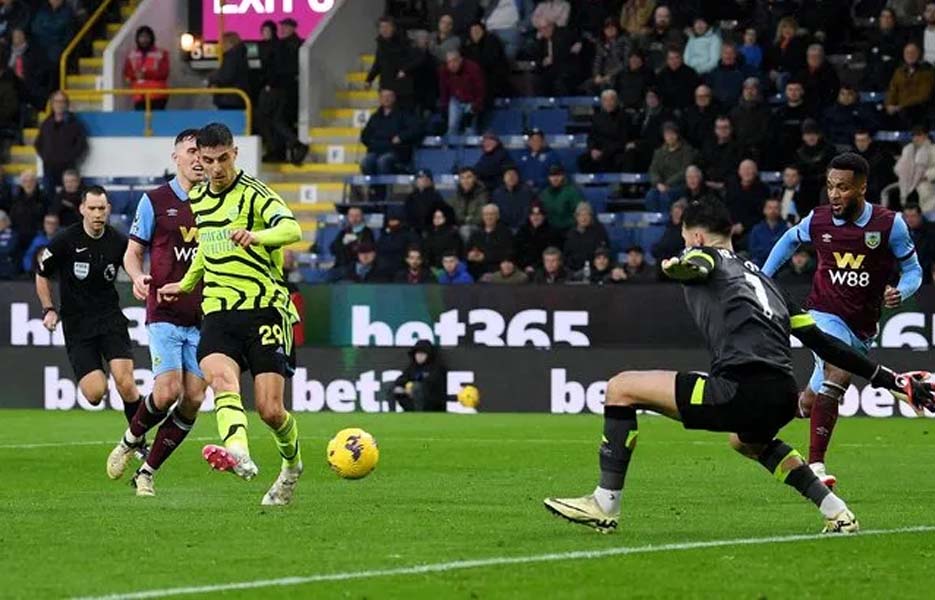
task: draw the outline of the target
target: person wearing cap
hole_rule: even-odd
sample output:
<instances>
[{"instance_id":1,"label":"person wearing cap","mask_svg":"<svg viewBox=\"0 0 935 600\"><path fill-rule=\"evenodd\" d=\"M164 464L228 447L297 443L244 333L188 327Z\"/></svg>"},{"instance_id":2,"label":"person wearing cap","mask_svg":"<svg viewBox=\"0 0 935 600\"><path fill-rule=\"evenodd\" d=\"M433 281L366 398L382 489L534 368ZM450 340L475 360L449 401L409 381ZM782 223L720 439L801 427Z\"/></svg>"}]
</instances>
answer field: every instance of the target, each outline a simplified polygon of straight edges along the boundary
<instances>
[{"instance_id":1,"label":"person wearing cap","mask_svg":"<svg viewBox=\"0 0 935 600\"><path fill-rule=\"evenodd\" d=\"M728 115L733 125L735 136L742 153L760 160L764 156L770 129L771 111L764 101L760 93L760 80L751 76L744 81L740 100Z\"/></svg>"},{"instance_id":2,"label":"person wearing cap","mask_svg":"<svg viewBox=\"0 0 935 600\"><path fill-rule=\"evenodd\" d=\"M654 281L656 279L654 271L645 261L645 253L643 248L637 244L627 249L626 254L626 261L620 266L626 274L626 281L632 283L646 283Z\"/></svg>"},{"instance_id":3,"label":"person wearing cap","mask_svg":"<svg viewBox=\"0 0 935 600\"><path fill-rule=\"evenodd\" d=\"M610 244L606 230L603 225L595 219L592 207L586 202L580 202L574 211L575 226L571 228L567 234L563 252L567 267L573 271L579 271L588 263L597 249Z\"/></svg>"},{"instance_id":4,"label":"person wearing cap","mask_svg":"<svg viewBox=\"0 0 935 600\"><path fill-rule=\"evenodd\" d=\"M376 242L376 248L379 259L377 263L377 270L384 279L390 280L404 264L404 260L408 248L420 242L420 237L404 223L405 211L403 207L396 205L387 206L384 225Z\"/></svg>"},{"instance_id":5,"label":"person wearing cap","mask_svg":"<svg viewBox=\"0 0 935 600\"><path fill-rule=\"evenodd\" d=\"M472 168L480 180L488 190L494 190L498 185L505 167L513 161L497 135L491 131L486 131L482 137L481 146L482 154Z\"/></svg>"},{"instance_id":6,"label":"person wearing cap","mask_svg":"<svg viewBox=\"0 0 935 600\"><path fill-rule=\"evenodd\" d=\"M605 246L597 249L594 253L591 264L589 276L587 280L583 279L584 273L581 274L582 282L597 285L613 284L619 282L614 281L611 276L613 271L616 266L611 255L610 249Z\"/></svg>"},{"instance_id":7,"label":"person wearing cap","mask_svg":"<svg viewBox=\"0 0 935 600\"><path fill-rule=\"evenodd\" d=\"M461 285L474 283L474 280L468 271L467 267L459 258L456 252L452 250L448 250L443 255L441 261L442 269L437 276L439 284L446 285Z\"/></svg>"},{"instance_id":8,"label":"person wearing cap","mask_svg":"<svg viewBox=\"0 0 935 600\"><path fill-rule=\"evenodd\" d=\"M678 48L669 48L666 53L666 64L658 74L656 80L656 86L661 96L662 101L665 106L674 110L684 109L692 103L693 93L701 81L697 73L690 67L684 64L682 51Z\"/></svg>"},{"instance_id":9,"label":"person wearing cap","mask_svg":"<svg viewBox=\"0 0 935 600\"><path fill-rule=\"evenodd\" d=\"M127 55L124 63L123 74L125 82L133 89L165 89L169 78L170 64L169 52L155 45L155 33L151 27L145 25L138 28L135 35L136 47ZM167 106L168 96L163 94L151 94L150 107L154 110L162 110ZM135 110L144 110L146 103L143 94L132 98Z\"/></svg>"},{"instance_id":10,"label":"person wearing cap","mask_svg":"<svg viewBox=\"0 0 935 600\"><path fill-rule=\"evenodd\" d=\"M485 283L507 285L519 285L528 283L529 279L525 272L519 269L511 253L501 258L498 268L495 272L487 273L481 277L480 282Z\"/></svg>"},{"instance_id":11,"label":"person wearing cap","mask_svg":"<svg viewBox=\"0 0 935 600\"><path fill-rule=\"evenodd\" d=\"M488 98L486 77L478 64L462 57L458 50L447 51L445 64L439 70L439 103L443 113L448 115L447 136L456 136L462 133L462 125L466 124L464 135L475 135Z\"/></svg>"},{"instance_id":12,"label":"person wearing cap","mask_svg":"<svg viewBox=\"0 0 935 600\"><path fill-rule=\"evenodd\" d=\"M669 206L681 195L681 189L684 185L684 175L687 168L698 160L697 151L681 139L677 124L671 121L663 124L663 143L654 153L649 169L650 182L652 186L645 198L646 209L653 212L668 212Z\"/></svg>"},{"instance_id":13,"label":"person wearing cap","mask_svg":"<svg viewBox=\"0 0 935 600\"><path fill-rule=\"evenodd\" d=\"M522 178L533 190L543 190L548 184L548 177L550 170L553 166L561 164L558 155L548 147L545 135L541 129L533 128L527 136L527 151L521 156L519 167Z\"/></svg>"},{"instance_id":14,"label":"person wearing cap","mask_svg":"<svg viewBox=\"0 0 935 600\"><path fill-rule=\"evenodd\" d=\"M587 151L578 157L578 167L580 172L591 173L617 172L624 171L624 157L629 134L630 118L621 108L616 90L608 89L601 93L601 109L594 114L587 141Z\"/></svg>"},{"instance_id":15,"label":"person wearing cap","mask_svg":"<svg viewBox=\"0 0 935 600\"><path fill-rule=\"evenodd\" d=\"M369 241L362 241L355 245L354 249L356 256L356 261L346 267L344 275L341 279L342 282L355 283L381 283L385 282L385 278L377 267L377 254L376 249L373 243Z\"/></svg>"},{"instance_id":16,"label":"person wearing cap","mask_svg":"<svg viewBox=\"0 0 935 600\"><path fill-rule=\"evenodd\" d=\"M439 351L430 341L422 339L416 342L407 352L410 362L395 381L389 397L391 411L395 411L396 402L407 412L445 412L447 405L447 387L448 371L442 359L438 355Z\"/></svg>"},{"instance_id":17,"label":"person wearing cap","mask_svg":"<svg viewBox=\"0 0 935 600\"><path fill-rule=\"evenodd\" d=\"M423 234L423 247L426 264L431 268L438 269L442 268L442 258L447 252L452 252L457 256L461 256L463 248L463 241L454 222L447 219L445 211L438 209L432 213L432 226Z\"/></svg>"},{"instance_id":18,"label":"person wearing cap","mask_svg":"<svg viewBox=\"0 0 935 600\"><path fill-rule=\"evenodd\" d=\"M779 169L793 156L801 141L801 128L805 120L812 117L812 111L807 104L802 83L796 80L790 80L785 87L785 104L774 108L769 126L769 150L766 154L766 164L771 168Z\"/></svg>"},{"instance_id":19,"label":"person wearing cap","mask_svg":"<svg viewBox=\"0 0 935 600\"><path fill-rule=\"evenodd\" d=\"M397 107L395 91L388 89L381 89L379 97L380 106L370 117L360 135L360 141L366 147L367 151L361 163L361 172L366 175L388 175L407 171L412 160L414 146L421 140L421 127L418 121L412 114Z\"/></svg>"},{"instance_id":20,"label":"person wearing cap","mask_svg":"<svg viewBox=\"0 0 935 600\"><path fill-rule=\"evenodd\" d=\"M826 169L837 153L835 146L825 140L818 123L812 119L806 119L802 126L802 143L796 151L795 158L802 178L803 184L810 188L820 188L825 181Z\"/></svg>"},{"instance_id":21,"label":"person wearing cap","mask_svg":"<svg viewBox=\"0 0 935 600\"><path fill-rule=\"evenodd\" d=\"M478 179L472 167L462 167L459 172L455 195L449 201L454 211L455 221L459 226L462 237L465 241L482 223L481 214L483 206L489 203L489 199L487 191L483 184Z\"/></svg>"},{"instance_id":22,"label":"person wearing cap","mask_svg":"<svg viewBox=\"0 0 935 600\"><path fill-rule=\"evenodd\" d=\"M514 239L514 253L518 266L531 276L534 271L542 266L542 254L547 247L560 247L563 243L563 237L549 223L542 204L538 199L532 203L526 222L518 229Z\"/></svg>"},{"instance_id":23,"label":"person wearing cap","mask_svg":"<svg viewBox=\"0 0 935 600\"><path fill-rule=\"evenodd\" d=\"M499 208L491 203L484 206L482 210L482 226L472 234L468 243L468 248L477 247L484 253L484 272L491 272L496 270L502 258L512 253L513 243L513 235L509 228L501 222Z\"/></svg>"},{"instance_id":24,"label":"person wearing cap","mask_svg":"<svg viewBox=\"0 0 935 600\"><path fill-rule=\"evenodd\" d=\"M434 274L425 264L425 258L421 249L418 245L414 245L407 248L405 262L406 266L402 269L397 271L393 279L393 283L408 284L421 284L436 283L437 280Z\"/></svg>"},{"instance_id":25,"label":"person wearing cap","mask_svg":"<svg viewBox=\"0 0 935 600\"><path fill-rule=\"evenodd\" d=\"M504 169L502 177L502 185L496 188L492 196L492 201L499 209L502 222L512 230L518 229L525 221L535 196L531 188L522 181L517 167L509 163Z\"/></svg>"},{"instance_id":26,"label":"person wearing cap","mask_svg":"<svg viewBox=\"0 0 935 600\"><path fill-rule=\"evenodd\" d=\"M406 198L404 206L406 223L412 229L421 234L432 227L432 216L436 209L444 211L449 222L454 220L454 211L434 186L432 170L423 168L417 171L415 181L414 188Z\"/></svg>"},{"instance_id":27,"label":"person wearing cap","mask_svg":"<svg viewBox=\"0 0 935 600\"><path fill-rule=\"evenodd\" d=\"M569 230L575 223L575 211L580 203L585 201L579 189L567 180L564 167L560 164L555 164L550 168L548 179L549 184L547 188L541 191L539 197L553 227L563 233Z\"/></svg>"}]
</instances>

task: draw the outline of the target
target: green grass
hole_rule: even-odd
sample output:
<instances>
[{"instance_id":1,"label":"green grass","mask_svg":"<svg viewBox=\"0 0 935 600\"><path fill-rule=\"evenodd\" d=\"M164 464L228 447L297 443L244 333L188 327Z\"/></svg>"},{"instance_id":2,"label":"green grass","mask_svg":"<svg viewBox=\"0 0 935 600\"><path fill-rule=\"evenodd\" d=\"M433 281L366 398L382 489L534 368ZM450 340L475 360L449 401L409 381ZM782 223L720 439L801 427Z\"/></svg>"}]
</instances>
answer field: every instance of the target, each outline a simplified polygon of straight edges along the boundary
<instances>
[{"instance_id":1,"label":"green grass","mask_svg":"<svg viewBox=\"0 0 935 600\"><path fill-rule=\"evenodd\" d=\"M547 495L579 495L593 490L601 420L595 416L497 415L299 415L307 471L294 506L276 510L259 507L259 500L279 467L272 440L256 419L251 421L254 453L262 473L252 483L210 472L199 457L204 440L187 441L158 476L156 498L137 499L125 481L109 482L103 471L110 443L28 448L9 447L18 444L102 442L120 435L122 417L113 411L106 414L1 411L0 420L0 597L46 598L104 594L410 566L451 561L688 542L817 533L822 524L816 509L753 463L733 455L720 435L688 432L659 418L642 418L640 445L630 471L620 531L606 537L547 515L540 502ZM227 592L224 597L473 598L638 597L681 598L931 598L929 567L935 560L935 533L925 532L686 550L369 578ZM851 420L840 423L829 462L845 496L867 530L934 524L935 477L931 471L935 432L931 420ZM373 475L356 483L337 479L324 464L324 448L329 436L344 426L362 426L381 443L381 462ZM804 450L807 427L799 421L784 432L784 437ZM213 415L202 416L192 437L213 436Z\"/></svg>"}]
</instances>

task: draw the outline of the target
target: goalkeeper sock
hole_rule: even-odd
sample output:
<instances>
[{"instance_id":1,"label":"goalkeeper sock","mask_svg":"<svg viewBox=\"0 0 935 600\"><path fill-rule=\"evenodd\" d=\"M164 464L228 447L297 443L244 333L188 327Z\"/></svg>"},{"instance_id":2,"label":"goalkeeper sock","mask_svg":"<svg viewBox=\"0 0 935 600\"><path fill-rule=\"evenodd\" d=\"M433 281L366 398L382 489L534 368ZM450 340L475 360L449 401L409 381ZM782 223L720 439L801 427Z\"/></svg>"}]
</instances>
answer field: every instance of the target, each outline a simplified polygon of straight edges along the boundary
<instances>
[{"instance_id":1,"label":"goalkeeper sock","mask_svg":"<svg viewBox=\"0 0 935 600\"><path fill-rule=\"evenodd\" d=\"M757 460L780 481L794 488L802 495L814 503L826 518L832 518L846 508L846 504L827 488L804 461L800 453L777 438L770 443ZM791 469L785 470L782 465L789 459L795 459L798 464Z\"/></svg>"},{"instance_id":2,"label":"goalkeeper sock","mask_svg":"<svg viewBox=\"0 0 935 600\"><path fill-rule=\"evenodd\" d=\"M215 410L218 432L226 448L235 452L249 455L249 447L247 433L247 418L242 403L240 394L233 392L226 392L215 395Z\"/></svg>"},{"instance_id":3,"label":"goalkeeper sock","mask_svg":"<svg viewBox=\"0 0 935 600\"><path fill-rule=\"evenodd\" d=\"M301 463L301 455L298 437L298 430L297 423L294 416L287 412L285 422L277 429L272 430L279 452L282 458L282 464L283 468L293 468Z\"/></svg>"},{"instance_id":4,"label":"goalkeeper sock","mask_svg":"<svg viewBox=\"0 0 935 600\"><path fill-rule=\"evenodd\" d=\"M604 406L604 425L602 442L599 451L599 459L601 474L599 485L595 493L595 498L603 510L611 515L619 512L621 494L630 460L635 446L638 433L636 411L633 407L617 406Z\"/></svg>"}]
</instances>

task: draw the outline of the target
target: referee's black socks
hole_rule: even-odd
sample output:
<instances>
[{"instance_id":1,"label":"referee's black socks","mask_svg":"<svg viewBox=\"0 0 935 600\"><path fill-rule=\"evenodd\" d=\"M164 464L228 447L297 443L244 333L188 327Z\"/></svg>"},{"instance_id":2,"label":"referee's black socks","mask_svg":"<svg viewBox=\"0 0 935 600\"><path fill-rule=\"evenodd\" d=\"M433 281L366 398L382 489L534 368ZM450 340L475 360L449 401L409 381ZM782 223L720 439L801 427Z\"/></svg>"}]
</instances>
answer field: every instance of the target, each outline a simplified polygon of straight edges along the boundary
<instances>
[{"instance_id":1,"label":"referee's black socks","mask_svg":"<svg viewBox=\"0 0 935 600\"><path fill-rule=\"evenodd\" d=\"M142 404L144 400L144 396L140 395L137 401L131 402L123 401L123 409L126 419L128 423L132 423L133 418L137 411L137 410Z\"/></svg>"},{"instance_id":2,"label":"referee's black socks","mask_svg":"<svg viewBox=\"0 0 935 600\"><path fill-rule=\"evenodd\" d=\"M636 444L637 432L637 414L635 408L623 406L605 406L603 436L599 451L599 458L601 473L599 487L608 490L622 490L631 456Z\"/></svg>"}]
</instances>

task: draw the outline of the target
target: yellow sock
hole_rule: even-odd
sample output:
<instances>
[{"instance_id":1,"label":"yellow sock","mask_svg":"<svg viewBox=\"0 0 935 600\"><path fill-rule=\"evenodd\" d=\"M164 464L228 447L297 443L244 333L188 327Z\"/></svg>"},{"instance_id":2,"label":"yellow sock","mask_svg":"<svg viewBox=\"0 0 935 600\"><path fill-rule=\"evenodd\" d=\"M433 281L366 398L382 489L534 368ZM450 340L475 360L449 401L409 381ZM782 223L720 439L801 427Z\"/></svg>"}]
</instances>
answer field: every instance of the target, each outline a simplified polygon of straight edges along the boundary
<instances>
[{"instance_id":1,"label":"yellow sock","mask_svg":"<svg viewBox=\"0 0 935 600\"><path fill-rule=\"evenodd\" d=\"M277 430L273 430L273 434L280 454L282 457L284 467L296 467L301 461L301 455L298 438L298 429L296 419L288 412L286 419L282 426Z\"/></svg>"},{"instance_id":2,"label":"yellow sock","mask_svg":"<svg viewBox=\"0 0 935 600\"><path fill-rule=\"evenodd\" d=\"M243 453L249 454L247 431L247 417L244 410L240 394L232 392L225 392L215 396L215 409L218 432L226 448Z\"/></svg>"}]
</instances>

